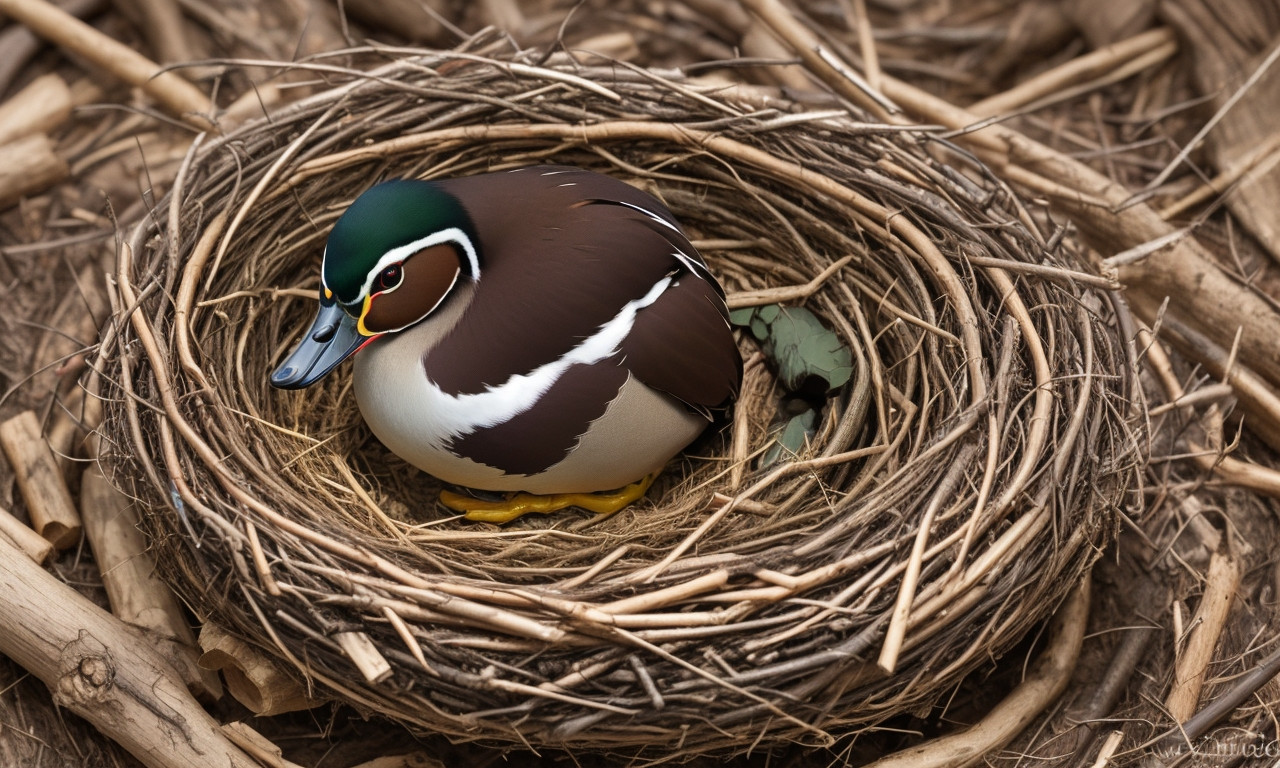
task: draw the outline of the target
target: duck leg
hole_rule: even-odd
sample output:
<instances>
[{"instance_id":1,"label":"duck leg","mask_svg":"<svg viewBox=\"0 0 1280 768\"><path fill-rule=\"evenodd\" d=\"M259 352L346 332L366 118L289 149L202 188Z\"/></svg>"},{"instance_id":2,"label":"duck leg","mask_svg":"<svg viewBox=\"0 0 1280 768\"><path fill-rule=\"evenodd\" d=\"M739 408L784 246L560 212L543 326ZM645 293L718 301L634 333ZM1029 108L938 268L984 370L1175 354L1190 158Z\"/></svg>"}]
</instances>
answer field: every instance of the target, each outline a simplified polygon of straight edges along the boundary
<instances>
[{"instance_id":1,"label":"duck leg","mask_svg":"<svg viewBox=\"0 0 1280 768\"><path fill-rule=\"evenodd\" d=\"M609 516L641 498L652 484L658 473L653 473L633 483L613 491L540 495L521 492L512 494L504 499L493 501L480 499L447 490L441 490L440 500L446 507L464 513L467 519L480 522L501 523L509 522L528 513L546 514L570 507L580 507L604 517Z\"/></svg>"}]
</instances>

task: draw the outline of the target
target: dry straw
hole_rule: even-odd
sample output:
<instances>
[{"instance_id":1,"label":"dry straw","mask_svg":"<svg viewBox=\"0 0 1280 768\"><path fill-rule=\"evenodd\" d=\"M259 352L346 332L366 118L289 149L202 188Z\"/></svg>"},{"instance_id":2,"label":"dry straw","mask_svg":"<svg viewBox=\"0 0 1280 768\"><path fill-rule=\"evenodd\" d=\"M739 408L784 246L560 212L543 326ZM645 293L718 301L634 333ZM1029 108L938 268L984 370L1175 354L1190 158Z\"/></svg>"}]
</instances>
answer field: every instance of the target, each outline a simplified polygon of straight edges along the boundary
<instances>
[{"instance_id":1,"label":"dry straw","mask_svg":"<svg viewBox=\"0 0 1280 768\"><path fill-rule=\"evenodd\" d=\"M166 576L199 614L274 653L319 690L363 709L457 738L596 748L655 756L741 750L790 740L819 744L935 702L1042 622L1096 557L1139 475L1133 347L1120 341L1127 316L1107 281L1089 274L1066 240L1042 235L1040 214L927 132L859 122L840 109L817 113L765 95L611 64L382 50L390 62L364 73L318 66L331 88L227 136L197 143L169 195L120 249L116 321L104 350L107 452L116 479L141 497ZM458 175L544 162L576 164L620 177L660 195L685 225L738 306L779 301L810 307L857 351L854 383L829 410L809 453L760 470L779 393L750 341L744 390L732 424L671 465L643 503L601 522L571 512L497 527L460 521L435 504L438 484L387 453L360 422L345 368L303 393L274 392L266 381L314 313L320 251L329 226L357 194L382 177Z\"/></svg>"}]
</instances>

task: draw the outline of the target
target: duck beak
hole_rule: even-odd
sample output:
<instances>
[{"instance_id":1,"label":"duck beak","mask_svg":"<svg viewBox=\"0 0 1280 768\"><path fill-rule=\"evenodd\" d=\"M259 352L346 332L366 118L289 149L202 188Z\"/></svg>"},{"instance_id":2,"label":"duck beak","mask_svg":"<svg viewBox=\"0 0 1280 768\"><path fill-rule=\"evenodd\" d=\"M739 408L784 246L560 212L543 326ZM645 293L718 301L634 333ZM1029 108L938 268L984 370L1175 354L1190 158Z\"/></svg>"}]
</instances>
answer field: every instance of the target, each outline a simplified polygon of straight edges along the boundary
<instances>
[{"instance_id":1,"label":"duck beak","mask_svg":"<svg viewBox=\"0 0 1280 768\"><path fill-rule=\"evenodd\" d=\"M297 348L271 375L270 382L274 387L285 389L297 389L304 388L320 380L346 358L358 350L374 337L361 335L357 327L357 320L348 315L336 302L322 302L319 312L310 329Z\"/></svg>"}]
</instances>

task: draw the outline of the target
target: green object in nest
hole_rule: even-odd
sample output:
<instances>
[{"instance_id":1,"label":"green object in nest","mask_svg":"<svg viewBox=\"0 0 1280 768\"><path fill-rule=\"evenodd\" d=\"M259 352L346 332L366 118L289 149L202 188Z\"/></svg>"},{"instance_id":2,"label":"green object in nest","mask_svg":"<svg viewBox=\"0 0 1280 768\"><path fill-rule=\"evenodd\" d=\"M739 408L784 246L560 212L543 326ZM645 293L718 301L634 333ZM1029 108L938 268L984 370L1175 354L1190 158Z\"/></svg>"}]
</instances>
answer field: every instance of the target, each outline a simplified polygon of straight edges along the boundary
<instances>
[{"instance_id":1,"label":"green object in nest","mask_svg":"<svg viewBox=\"0 0 1280 768\"><path fill-rule=\"evenodd\" d=\"M797 456L816 433L820 413L827 400L849 382L853 374L853 355L849 347L812 312L802 307L789 307L774 304L733 310L729 315L732 323L749 331L760 344L763 353L785 391L780 410L785 422L777 434L776 442L761 459L761 466L769 466L785 455Z\"/></svg>"}]
</instances>

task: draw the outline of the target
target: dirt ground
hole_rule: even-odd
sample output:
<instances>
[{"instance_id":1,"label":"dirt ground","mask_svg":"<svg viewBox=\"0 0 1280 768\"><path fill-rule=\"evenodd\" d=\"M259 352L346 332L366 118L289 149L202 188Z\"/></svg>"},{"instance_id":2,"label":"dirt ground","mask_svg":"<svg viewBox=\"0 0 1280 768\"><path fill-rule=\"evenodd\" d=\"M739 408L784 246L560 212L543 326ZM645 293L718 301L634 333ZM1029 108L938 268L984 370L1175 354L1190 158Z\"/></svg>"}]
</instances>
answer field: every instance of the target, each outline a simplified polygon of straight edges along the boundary
<instances>
[{"instance_id":1,"label":"dirt ground","mask_svg":"<svg viewBox=\"0 0 1280 768\"><path fill-rule=\"evenodd\" d=\"M1109 178L1207 252L1233 293L1211 293L1202 274L1155 260L1160 248L1135 248L1095 219L1071 230L1119 275L1138 316L1155 325L1172 350L1170 379L1200 399L1153 413L1142 504L1125 510L1118 540L1096 565L1088 634L1066 693L978 764L953 756L937 765L1265 765L1280 757L1276 650L1280 647L1277 476L1280 364L1271 330L1280 328L1280 226L1277 118L1280 114L1280 9L1255 1L801 0L785 6L820 34L823 44L875 81L881 73L1020 133ZM77 417L76 381L109 311L102 288L122 226L140 217L165 192L192 138L192 129L164 113L154 94L127 84L67 45L49 44L6 17L42 0L0 1L0 159L0 235L0 420L33 409L47 430L66 408ZM364 43L449 47L490 24L506 30L518 46L594 50L650 67L686 67L775 86L801 102L832 88L748 9L772 4L708 0L632 2L529 0L328 3L324 0L74 0L58 4L161 65L196 61L175 71L224 109L271 81L284 102L325 87L323 74L277 76L263 61L295 60ZM209 709L223 722L245 719L299 765L319 766L612 765L607 757L414 739L396 725L337 706L260 719L226 696ZM794 748L733 758L741 766L859 765L981 721L1016 686L1044 643L1038 633L927 711L908 713L873 732L817 752ZM145 764L56 703L44 683L14 663L0 659L0 766L132 766ZM67 108L27 132L47 140L47 150L27 145L14 155L4 104L49 73L69 84ZM52 574L105 608L108 600L92 553L83 545L63 551L47 565ZM1192 649L1207 644L1203 689L1183 723L1186 740L1171 739L1170 690L1190 673ZM24 519L28 510L9 466L0 462L0 505ZM1226 590L1224 618L1216 627L1204 596ZM1016 186L1037 165L1014 156L1007 179ZM1164 396L1168 385L1152 372L1148 387ZM82 459L82 436L69 450Z\"/></svg>"}]
</instances>

